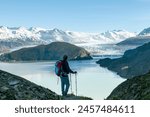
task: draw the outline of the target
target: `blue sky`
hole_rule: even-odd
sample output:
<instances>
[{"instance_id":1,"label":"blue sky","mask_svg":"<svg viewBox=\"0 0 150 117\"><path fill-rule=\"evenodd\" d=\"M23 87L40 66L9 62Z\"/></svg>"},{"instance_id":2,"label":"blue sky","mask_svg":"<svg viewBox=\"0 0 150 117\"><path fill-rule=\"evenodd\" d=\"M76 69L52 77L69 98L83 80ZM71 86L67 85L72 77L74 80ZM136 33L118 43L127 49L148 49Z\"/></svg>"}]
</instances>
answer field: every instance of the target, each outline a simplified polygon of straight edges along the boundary
<instances>
[{"instance_id":1,"label":"blue sky","mask_svg":"<svg viewBox=\"0 0 150 117\"><path fill-rule=\"evenodd\" d=\"M67 30L87 32L103 32L108 30L121 29L125 29L129 31L138 32L145 28L150 27L150 0L0 0L0 25L4 26L13 27L25 26L26 27L33 27L54 28L58 28L63 30Z\"/></svg>"}]
</instances>

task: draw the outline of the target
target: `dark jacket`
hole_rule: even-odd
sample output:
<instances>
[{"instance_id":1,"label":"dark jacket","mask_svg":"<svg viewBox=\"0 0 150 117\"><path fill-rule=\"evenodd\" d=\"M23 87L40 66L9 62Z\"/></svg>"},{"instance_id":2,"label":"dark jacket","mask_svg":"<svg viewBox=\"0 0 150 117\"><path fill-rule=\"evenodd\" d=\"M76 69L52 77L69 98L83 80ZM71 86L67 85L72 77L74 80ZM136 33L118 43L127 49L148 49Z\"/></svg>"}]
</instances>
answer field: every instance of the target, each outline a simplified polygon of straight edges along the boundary
<instances>
[{"instance_id":1,"label":"dark jacket","mask_svg":"<svg viewBox=\"0 0 150 117\"><path fill-rule=\"evenodd\" d=\"M62 68L62 72L63 70L64 74L74 73L70 68L68 62L67 61L63 61Z\"/></svg>"}]
</instances>

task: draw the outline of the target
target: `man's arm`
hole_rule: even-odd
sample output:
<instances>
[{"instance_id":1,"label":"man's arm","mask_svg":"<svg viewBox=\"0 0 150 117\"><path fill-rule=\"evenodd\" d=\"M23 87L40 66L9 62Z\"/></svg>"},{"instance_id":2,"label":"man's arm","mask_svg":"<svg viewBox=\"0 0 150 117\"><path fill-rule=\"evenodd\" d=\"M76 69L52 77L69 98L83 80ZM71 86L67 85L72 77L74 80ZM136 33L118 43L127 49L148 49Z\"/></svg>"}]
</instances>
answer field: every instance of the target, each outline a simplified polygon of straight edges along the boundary
<instances>
[{"instance_id":1,"label":"man's arm","mask_svg":"<svg viewBox=\"0 0 150 117\"><path fill-rule=\"evenodd\" d=\"M67 61L67 69L69 72L70 73L78 73L76 71L72 71Z\"/></svg>"}]
</instances>

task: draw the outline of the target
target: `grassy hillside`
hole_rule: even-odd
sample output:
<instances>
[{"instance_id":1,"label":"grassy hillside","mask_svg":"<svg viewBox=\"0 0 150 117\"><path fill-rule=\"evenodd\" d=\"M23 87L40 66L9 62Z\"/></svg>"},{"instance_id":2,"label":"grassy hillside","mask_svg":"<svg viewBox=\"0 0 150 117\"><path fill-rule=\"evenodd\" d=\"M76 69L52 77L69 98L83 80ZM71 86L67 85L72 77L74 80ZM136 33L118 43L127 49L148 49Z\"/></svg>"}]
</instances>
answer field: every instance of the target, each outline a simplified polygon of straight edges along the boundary
<instances>
[{"instance_id":1,"label":"grassy hillside","mask_svg":"<svg viewBox=\"0 0 150 117\"><path fill-rule=\"evenodd\" d=\"M111 94L107 97L107 100L150 100L150 72L144 75L135 77L131 79L129 79L122 83L113 90Z\"/></svg>"},{"instance_id":2,"label":"grassy hillside","mask_svg":"<svg viewBox=\"0 0 150 117\"><path fill-rule=\"evenodd\" d=\"M0 60L3 61L38 61L51 60L55 60L62 59L62 58L64 54L68 55L69 59L81 60L84 59L92 59L89 52L88 52L84 49L80 47L64 42L54 42L48 45L42 45L34 47L27 48L23 48L19 50L0 56Z\"/></svg>"}]
</instances>

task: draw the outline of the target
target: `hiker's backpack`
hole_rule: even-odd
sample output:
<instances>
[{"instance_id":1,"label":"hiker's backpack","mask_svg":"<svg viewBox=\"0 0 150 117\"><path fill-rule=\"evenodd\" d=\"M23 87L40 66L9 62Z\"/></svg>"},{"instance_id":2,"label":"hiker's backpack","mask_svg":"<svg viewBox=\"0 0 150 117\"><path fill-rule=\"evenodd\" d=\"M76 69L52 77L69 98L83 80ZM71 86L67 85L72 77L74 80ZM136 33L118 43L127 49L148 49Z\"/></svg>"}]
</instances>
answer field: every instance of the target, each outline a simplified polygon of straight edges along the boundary
<instances>
[{"instance_id":1,"label":"hiker's backpack","mask_svg":"<svg viewBox=\"0 0 150 117\"><path fill-rule=\"evenodd\" d=\"M58 76L60 76L62 71L62 67L63 61L60 60L56 62L55 65L55 74Z\"/></svg>"}]
</instances>

